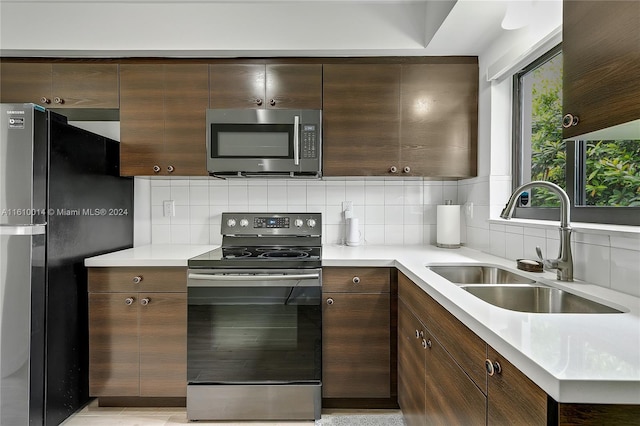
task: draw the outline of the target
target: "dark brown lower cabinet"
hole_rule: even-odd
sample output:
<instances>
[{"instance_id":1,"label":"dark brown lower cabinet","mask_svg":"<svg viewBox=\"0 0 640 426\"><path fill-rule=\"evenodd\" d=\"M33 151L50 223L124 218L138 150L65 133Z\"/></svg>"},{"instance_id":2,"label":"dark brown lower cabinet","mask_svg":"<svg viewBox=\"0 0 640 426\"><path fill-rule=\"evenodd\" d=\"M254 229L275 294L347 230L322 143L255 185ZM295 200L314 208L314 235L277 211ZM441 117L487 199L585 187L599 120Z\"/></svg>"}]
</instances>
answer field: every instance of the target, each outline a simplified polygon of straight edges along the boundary
<instances>
[{"instance_id":1,"label":"dark brown lower cabinet","mask_svg":"<svg viewBox=\"0 0 640 426\"><path fill-rule=\"evenodd\" d=\"M468 425L484 425L486 421L486 397L430 332L413 314L403 302L399 300L399 365L398 369L399 385L399 402L409 426L430 424L439 425L461 424Z\"/></svg>"},{"instance_id":2,"label":"dark brown lower cabinet","mask_svg":"<svg viewBox=\"0 0 640 426\"><path fill-rule=\"evenodd\" d=\"M323 388L323 398L390 398L390 338L389 315L390 293L370 294L323 293Z\"/></svg>"},{"instance_id":3,"label":"dark brown lower cabinet","mask_svg":"<svg viewBox=\"0 0 640 426\"><path fill-rule=\"evenodd\" d=\"M119 397L122 405L133 405L145 400L145 405L152 405L160 399L173 399L169 405L175 405L175 401L186 396L187 297L186 290L186 271L182 268L140 268L135 272L122 268L91 268L89 272L89 390L91 396L99 397L102 406L103 401L121 405L113 400Z\"/></svg>"},{"instance_id":4,"label":"dark brown lower cabinet","mask_svg":"<svg viewBox=\"0 0 640 426\"><path fill-rule=\"evenodd\" d=\"M376 408L397 407L396 374L396 344L395 271L388 268L361 268L324 267L323 272L322 349L323 407Z\"/></svg>"},{"instance_id":5,"label":"dark brown lower cabinet","mask_svg":"<svg viewBox=\"0 0 640 426\"><path fill-rule=\"evenodd\" d=\"M426 424L426 351L423 347L420 333L424 328L402 301L399 301L398 306L398 401L408 426L421 426Z\"/></svg>"}]
</instances>

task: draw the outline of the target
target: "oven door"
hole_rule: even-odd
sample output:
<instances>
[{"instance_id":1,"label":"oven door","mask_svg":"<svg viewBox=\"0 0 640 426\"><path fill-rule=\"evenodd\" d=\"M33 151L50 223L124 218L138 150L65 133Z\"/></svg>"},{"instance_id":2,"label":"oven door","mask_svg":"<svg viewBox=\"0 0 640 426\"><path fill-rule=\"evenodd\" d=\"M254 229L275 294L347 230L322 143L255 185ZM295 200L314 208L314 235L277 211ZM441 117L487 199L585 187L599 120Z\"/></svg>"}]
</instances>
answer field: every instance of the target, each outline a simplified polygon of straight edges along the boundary
<instances>
[{"instance_id":1,"label":"oven door","mask_svg":"<svg viewBox=\"0 0 640 426\"><path fill-rule=\"evenodd\" d=\"M321 269L259 270L200 270L190 269L188 276L188 384L256 384L321 383Z\"/></svg>"}]
</instances>

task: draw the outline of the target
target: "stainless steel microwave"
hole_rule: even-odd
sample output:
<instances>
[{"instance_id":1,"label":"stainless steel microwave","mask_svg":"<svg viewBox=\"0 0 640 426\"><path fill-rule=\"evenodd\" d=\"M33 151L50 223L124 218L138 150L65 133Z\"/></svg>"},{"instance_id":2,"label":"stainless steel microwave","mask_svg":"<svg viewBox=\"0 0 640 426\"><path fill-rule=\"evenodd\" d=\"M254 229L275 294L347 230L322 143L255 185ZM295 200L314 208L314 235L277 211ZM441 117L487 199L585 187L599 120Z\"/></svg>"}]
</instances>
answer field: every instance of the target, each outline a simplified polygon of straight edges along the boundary
<instances>
[{"instance_id":1,"label":"stainless steel microwave","mask_svg":"<svg viewBox=\"0 0 640 426\"><path fill-rule=\"evenodd\" d=\"M206 114L207 122L207 167L210 175L221 177L305 177L316 178L321 177L322 151L322 110L217 109L209 109Z\"/></svg>"}]
</instances>

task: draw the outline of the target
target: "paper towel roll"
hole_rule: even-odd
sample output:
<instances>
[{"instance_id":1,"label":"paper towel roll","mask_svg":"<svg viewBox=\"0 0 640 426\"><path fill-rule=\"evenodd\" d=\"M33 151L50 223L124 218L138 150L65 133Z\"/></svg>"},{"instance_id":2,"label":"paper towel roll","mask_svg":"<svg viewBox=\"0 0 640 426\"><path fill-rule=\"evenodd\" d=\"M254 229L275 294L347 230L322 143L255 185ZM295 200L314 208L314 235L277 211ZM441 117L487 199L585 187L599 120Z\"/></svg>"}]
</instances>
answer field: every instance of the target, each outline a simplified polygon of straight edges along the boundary
<instances>
[{"instance_id":1,"label":"paper towel roll","mask_svg":"<svg viewBox=\"0 0 640 426\"><path fill-rule=\"evenodd\" d=\"M447 204L448 205L437 205L437 231L436 246L444 248L458 248L461 246L460 241L460 206Z\"/></svg>"}]
</instances>

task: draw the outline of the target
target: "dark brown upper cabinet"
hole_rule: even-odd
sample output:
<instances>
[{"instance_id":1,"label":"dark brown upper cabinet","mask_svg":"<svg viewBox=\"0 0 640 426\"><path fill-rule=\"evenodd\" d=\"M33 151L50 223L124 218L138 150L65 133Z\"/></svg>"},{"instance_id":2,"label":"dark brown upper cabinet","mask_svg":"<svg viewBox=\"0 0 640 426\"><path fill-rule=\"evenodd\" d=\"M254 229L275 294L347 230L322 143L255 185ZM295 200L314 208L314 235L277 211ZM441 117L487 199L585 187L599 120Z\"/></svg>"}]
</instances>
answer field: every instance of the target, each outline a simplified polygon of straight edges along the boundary
<instances>
[{"instance_id":1,"label":"dark brown upper cabinet","mask_svg":"<svg viewBox=\"0 0 640 426\"><path fill-rule=\"evenodd\" d=\"M477 151L478 66L475 58L465 58L452 63L380 64L329 64L324 66L323 151L325 176L415 176L461 178L475 176L477 172Z\"/></svg>"},{"instance_id":2,"label":"dark brown upper cabinet","mask_svg":"<svg viewBox=\"0 0 640 426\"><path fill-rule=\"evenodd\" d=\"M16 103L31 102L50 108L94 108L115 109L119 108L118 64L70 63L45 63L3 62L0 66L1 83L0 92L0 101L6 103Z\"/></svg>"},{"instance_id":3,"label":"dark brown upper cabinet","mask_svg":"<svg viewBox=\"0 0 640 426\"><path fill-rule=\"evenodd\" d=\"M563 131L563 138L570 138L624 123L640 119L640 1L609 1L565 0L563 4L563 108L567 127Z\"/></svg>"},{"instance_id":4,"label":"dark brown upper cabinet","mask_svg":"<svg viewBox=\"0 0 640 426\"><path fill-rule=\"evenodd\" d=\"M121 87L121 175L175 175L184 176L207 175L205 135L206 127L205 113L209 102L208 69L207 64L123 64L120 71Z\"/></svg>"},{"instance_id":5,"label":"dark brown upper cabinet","mask_svg":"<svg viewBox=\"0 0 640 426\"><path fill-rule=\"evenodd\" d=\"M322 109L322 64L228 64L211 64L209 69L210 75L210 108L269 109Z\"/></svg>"}]
</instances>

